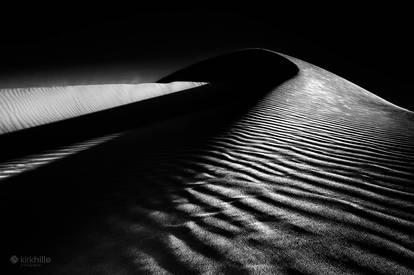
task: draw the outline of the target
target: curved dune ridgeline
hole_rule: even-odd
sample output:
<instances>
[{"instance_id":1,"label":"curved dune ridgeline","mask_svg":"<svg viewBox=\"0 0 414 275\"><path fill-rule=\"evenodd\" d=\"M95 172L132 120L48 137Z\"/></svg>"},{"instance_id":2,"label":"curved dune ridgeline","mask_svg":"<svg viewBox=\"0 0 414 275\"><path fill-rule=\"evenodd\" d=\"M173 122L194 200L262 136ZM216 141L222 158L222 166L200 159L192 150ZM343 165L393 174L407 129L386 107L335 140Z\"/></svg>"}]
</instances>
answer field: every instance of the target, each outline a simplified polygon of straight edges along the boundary
<instances>
[{"instance_id":1,"label":"curved dune ridgeline","mask_svg":"<svg viewBox=\"0 0 414 275\"><path fill-rule=\"evenodd\" d=\"M264 50L246 50L201 62L164 78L159 82L204 83L208 84L91 114L10 133L0 136L0 145L5 153L1 158L0 167L2 190L3 243L8 254L51 256L53 262L35 269L19 270L49 274L228 273L236 272L261 274L298 273L358 273L411 274L414 266L414 114L385 101L342 78L305 62ZM11 149L9 145L15 140L27 143L18 150Z\"/></svg>"}]
</instances>

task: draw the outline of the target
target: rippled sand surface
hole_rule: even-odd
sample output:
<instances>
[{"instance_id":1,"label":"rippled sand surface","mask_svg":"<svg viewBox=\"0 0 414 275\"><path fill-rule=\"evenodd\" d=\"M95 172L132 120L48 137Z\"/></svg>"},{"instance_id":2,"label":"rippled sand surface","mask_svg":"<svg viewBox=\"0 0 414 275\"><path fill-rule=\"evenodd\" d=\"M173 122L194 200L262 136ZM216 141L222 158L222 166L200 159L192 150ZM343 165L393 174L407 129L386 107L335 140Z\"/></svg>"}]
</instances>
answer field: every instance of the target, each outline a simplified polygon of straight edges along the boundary
<instances>
[{"instance_id":1,"label":"rippled sand surface","mask_svg":"<svg viewBox=\"0 0 414 275\"><path fill-rule=\"evenodd\" d=\"M414 114L389 103L337 76L301 61L292 59L300 68L299 74L271 91L258 101L243 109L227 106L211 109L122 133L110 141L37 171L6 182L23 186L32 195L9 196L6 202L26 204L29 209L19 217L34 216L23 222L14 216L14 235L22 236L18 244L29 253L52 255L53 263L37 271L53 274L134 274L139 273L168 274L202 273L207 274L230 273L277 274L282 273L307 274L368 273L409 274L414 272ZM17 187L9 187L8 192L17 191Z\"/></svg>"}]
</instances>

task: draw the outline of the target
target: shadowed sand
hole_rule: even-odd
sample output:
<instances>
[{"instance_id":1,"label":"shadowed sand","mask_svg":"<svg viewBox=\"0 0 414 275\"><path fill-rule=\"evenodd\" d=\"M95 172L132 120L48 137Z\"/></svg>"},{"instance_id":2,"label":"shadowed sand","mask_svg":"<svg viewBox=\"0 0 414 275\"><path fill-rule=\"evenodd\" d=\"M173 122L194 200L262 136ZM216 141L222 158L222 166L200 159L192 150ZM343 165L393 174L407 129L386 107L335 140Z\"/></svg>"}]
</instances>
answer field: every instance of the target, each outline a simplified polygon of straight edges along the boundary
<instances>
[{"instance_id":1,"label":"shadowed sand","mask_svg":"<svg viewBox=\"0 0 414 275\"><path fill-rule=\"evenodd\" d=\"M24 271L50 274L225 273L359 273L406 274L413 273L414 253L414 174L414 114L391 104L331 73L302 61L266 51L252 50L211 60L169 76L161 81L189 81L211 83L169 96L163 104L162 97L134 104L135 112L168 103L178 104L183 111L162 109L157 117L118 127L103 127L99 120L107 116L94 116L92 121L99 125L84 135L75 135L61 142L80 142L84 138L92 142L103 139L100 145L78 152L29 172L3 179L2 212L6 251L10 254L51 256L53 262L38 269L19 269ZM7 151L9 157L3 157L2 166L17 160L22 163L27 151L35 155L31 163L51 156L27 146L24 152ZM55 124L33 131L19 132L24 137L39 137L41 132L56 136L60 128ZM131 118L131 109L122 109L117 115ZM15 134L1 139L4 145L20 136ZM76 128L69 120L65 126L72 130ZM51 146L38 141L36 148ZM74 120L89 126L87 120Z\"/></svg>"}]
</instances>

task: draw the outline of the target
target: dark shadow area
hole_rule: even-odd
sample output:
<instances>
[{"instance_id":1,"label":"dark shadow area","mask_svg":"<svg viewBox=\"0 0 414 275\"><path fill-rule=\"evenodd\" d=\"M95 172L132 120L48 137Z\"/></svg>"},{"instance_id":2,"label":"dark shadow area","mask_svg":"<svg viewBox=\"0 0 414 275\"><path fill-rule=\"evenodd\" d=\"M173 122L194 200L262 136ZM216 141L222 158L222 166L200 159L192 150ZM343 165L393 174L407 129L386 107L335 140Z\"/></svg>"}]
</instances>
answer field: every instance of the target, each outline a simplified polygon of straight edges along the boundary
<instances>
[{"instance_id":1,"label":"dark shadow area","mask_svg":"<svg viewBox=\"0 0 414 275\"><path fill-rule=\"evenodd\" d=\"M222 82L232 82L236 84L249 85L264 87L273 85L274 81L278 81L289 78L298 72L298 68L294 64L285 58L273 52L263 49L248 49L234 52L229 54L208 59L189 66L166 77L162 78L159 82L186 81Z\"/></svg>"},{"instance_id":2,"label":"dark shadow area","mask_svg":"<svg viewBox=\"0 0 414 275\"><path fill-rule=\"evenodd\" d=\"M112 237L120 243L110 251L116 255L123 255L127 246L137 246L146 253L160 259L163 267L172 272L186 273L191 271L172 255L165 257L166 250L161 242L139 236L129 236L125 239L121 233L114 229L119 222L109 223L108 216L123 216L127 223L145 224L155 232L159 231L176 236L191 243L193 249L211 258L219 259L225 255L213 247L207 246L181 229L173 227L161 227L140 213L131 212L131 208L137 207L151 211L166 211L173 215L190 220L218 234L226 236L233 233L203 223L202 219L188 216L174 208L173 197L176 193L194 202L194 197L184 191L185 185L173 177L181 174L180 163L187 166L200 150L209 150L202 147L207 139L216 135L237 119L246 108L229 109L224 106L217 106L212 108L145 126L129 132L114 140L39 168L2 181L2 192L1 213L4 226L2 244L8 260L9 255L47 255L53 258L53 266L60 266L77 257L78 252L93 247L103 245L95 241ZM91 263L108 261L107 256L96 251L89 260ZM132 272L137 272L136 268L127 262L121 265ZM172 159L158 160L152 156L161 156L172 154ZM93 236L85 235L92 229L97 234ZM38 269L42 271L52 266L46 265ZM37 269L20 269L31 273ZM187 156L186 151L195 152Z\"/></svg>"},{"instance_id":3,"label":"dark shadow area","mask_svg":"<svg viewBox=\"0 0 414 275\"><path fill-rule=\"evenodd\" d=\"M170 72L198 59L241 48L256 47L266 48L292 56L319 66L344 78L395 104L413 110L411 75L413 59L413 43L409 34L412 33L410 8L399 5L368 5L354 4L338 5L283 3L271 4L257 3L208 5L178 5L172 2L169 8L155 3L153 8L148 8L141 2L116 8L114 4L79 8L71 5L59 6L54 10L48 3L47 8L41 8L38 3L32 7L18 5L15 10L5 10L0 20L0 87L38 86L43 76L49 79L43 83L65 84L104 83L124 83L135 77L134 72L138 71L150 78L166 66L164 72ZM113 66L120 68L112 71Z\"/></svg>"},{"instance_id":4,"label":"dark shadow area","mask_svg":"<svg viewBox=\"0 0 414 275\"><path fill-rule=\"evenodd\" d=\"M0 162L58 146L72 143L153 123L157 121L219 105L227 105L230 109L239 104L250 103L261 96L272 88L295 75L299 69L293 63L281 56L269 51L257 49L244 50L213 58L189 67L164 78L159 82L184 81L201 81L211 83L207 85L130 104L70 119L19 131L0 136Z\"/></svg>"},{"instance_id":5,"label":"dark shadow area","mask_svg":"<svg viewBox=\"0 0 414 275\"><path fill-rule=\"evenodd\" d=\"M154 210L161 209L175 212L170 195L182 192L181 182L168 180L169 176L176 174L177 166L162 172L157 171L159 165L170 165L166 162L154 161L151 156L165 153L177 154L177 163L190 161L186 155L180 156L181 152L195 149L202 150L203 141L223 130L268 91L297 73L297 66L284 58L271 52L257 49L242 51L211 59L163 78L161 82L181 80L210 82L212 84L81 117L17 132L0 137L1 162L42 150L124 130L129 130L114 140L39 168L2 181L1 214L3 223L2 246L6 255L47 255L53 257L53 264L60 265L76 257L76 251L96 244L93 237L84 236L85 228L97 227L98 236L113 233L104 220L111 213L122 213L134 204ZM219 251L193 240L194 249L214 258L221 258ZM172 257L161 264L168 270L187 272L187 268ZM155 242L139 245L149 254L160 253L162 247L153 247ZM150 224L157 230L165 230L181 238L192 238L178 229L162 229ZM160 177L161 183L147 178L140 172L149 172ZM136 219L145 223L145 216L133 215L127 219ZM43 272L43 268L35 269L19 269L23 272ZM220 234L232 234L219 229L210 226L210 230L216 231ZM90 261L103 261L95 254ZM114 253L122 253L122 241L119 252L115 248ZM134 238L129 245L137 244ZM7 263L10 268L16 268Z\"/></svg>"}]
</instances>

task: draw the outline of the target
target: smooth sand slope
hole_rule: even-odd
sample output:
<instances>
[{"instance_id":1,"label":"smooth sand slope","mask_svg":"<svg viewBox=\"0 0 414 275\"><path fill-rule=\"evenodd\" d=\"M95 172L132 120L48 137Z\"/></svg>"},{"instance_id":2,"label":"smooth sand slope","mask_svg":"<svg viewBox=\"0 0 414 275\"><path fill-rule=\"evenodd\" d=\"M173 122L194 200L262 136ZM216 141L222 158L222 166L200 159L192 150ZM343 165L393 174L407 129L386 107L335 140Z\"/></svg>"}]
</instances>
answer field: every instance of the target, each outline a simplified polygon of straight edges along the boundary
<instances>
[{"instance_id":1,"label":"smooth sand slope","mask_svg":"<svg viewBox=\"0 0 414 275\"><path fill-rule=\"evenodd\" d=\"M109 141L29 172L5 178L2 182L2 215L6 248L9 254L52 256L52 262L36 269L11 267L11 271L38 272L42 274L134 274L139 273L168 274L204 273L303 274L372 273L389 274L412 274L414 268L414 114L391 104L331 73L302 61L288 57L298 68L297 75L290 62L274 53L250 50L233 60L233 66L244 67L238 72L257 71L256 55L275 56L273 69L265 66L267 74L258 73L238 78L233 73L229 84L223 74L214 75L218 60L167 77L163 81L198 81L212 83L188 91L198 96L230 94L222 100L205 105L190 96L182 106L194 105L203 107L158 120L115 133ZM282 78L277 72L291 71ZM256 56L245 63L242 57ZM12 160L2 160L4 166Z\"/></svg>"},{"instance_id":2,"label":"smooth sand slope","mask_svg":"<svg viewBox=\"0 0 414 275\"><path fill-rule=\"evenodd\" d=\"M203 85L203 83L189 82L175 82L166 84L157 83L131 84L82 85L74 86L35 88L9 89L0 89L0 134L3 134L58 121L75 117L144 100Z\"/></svg>"}]
</instances>

